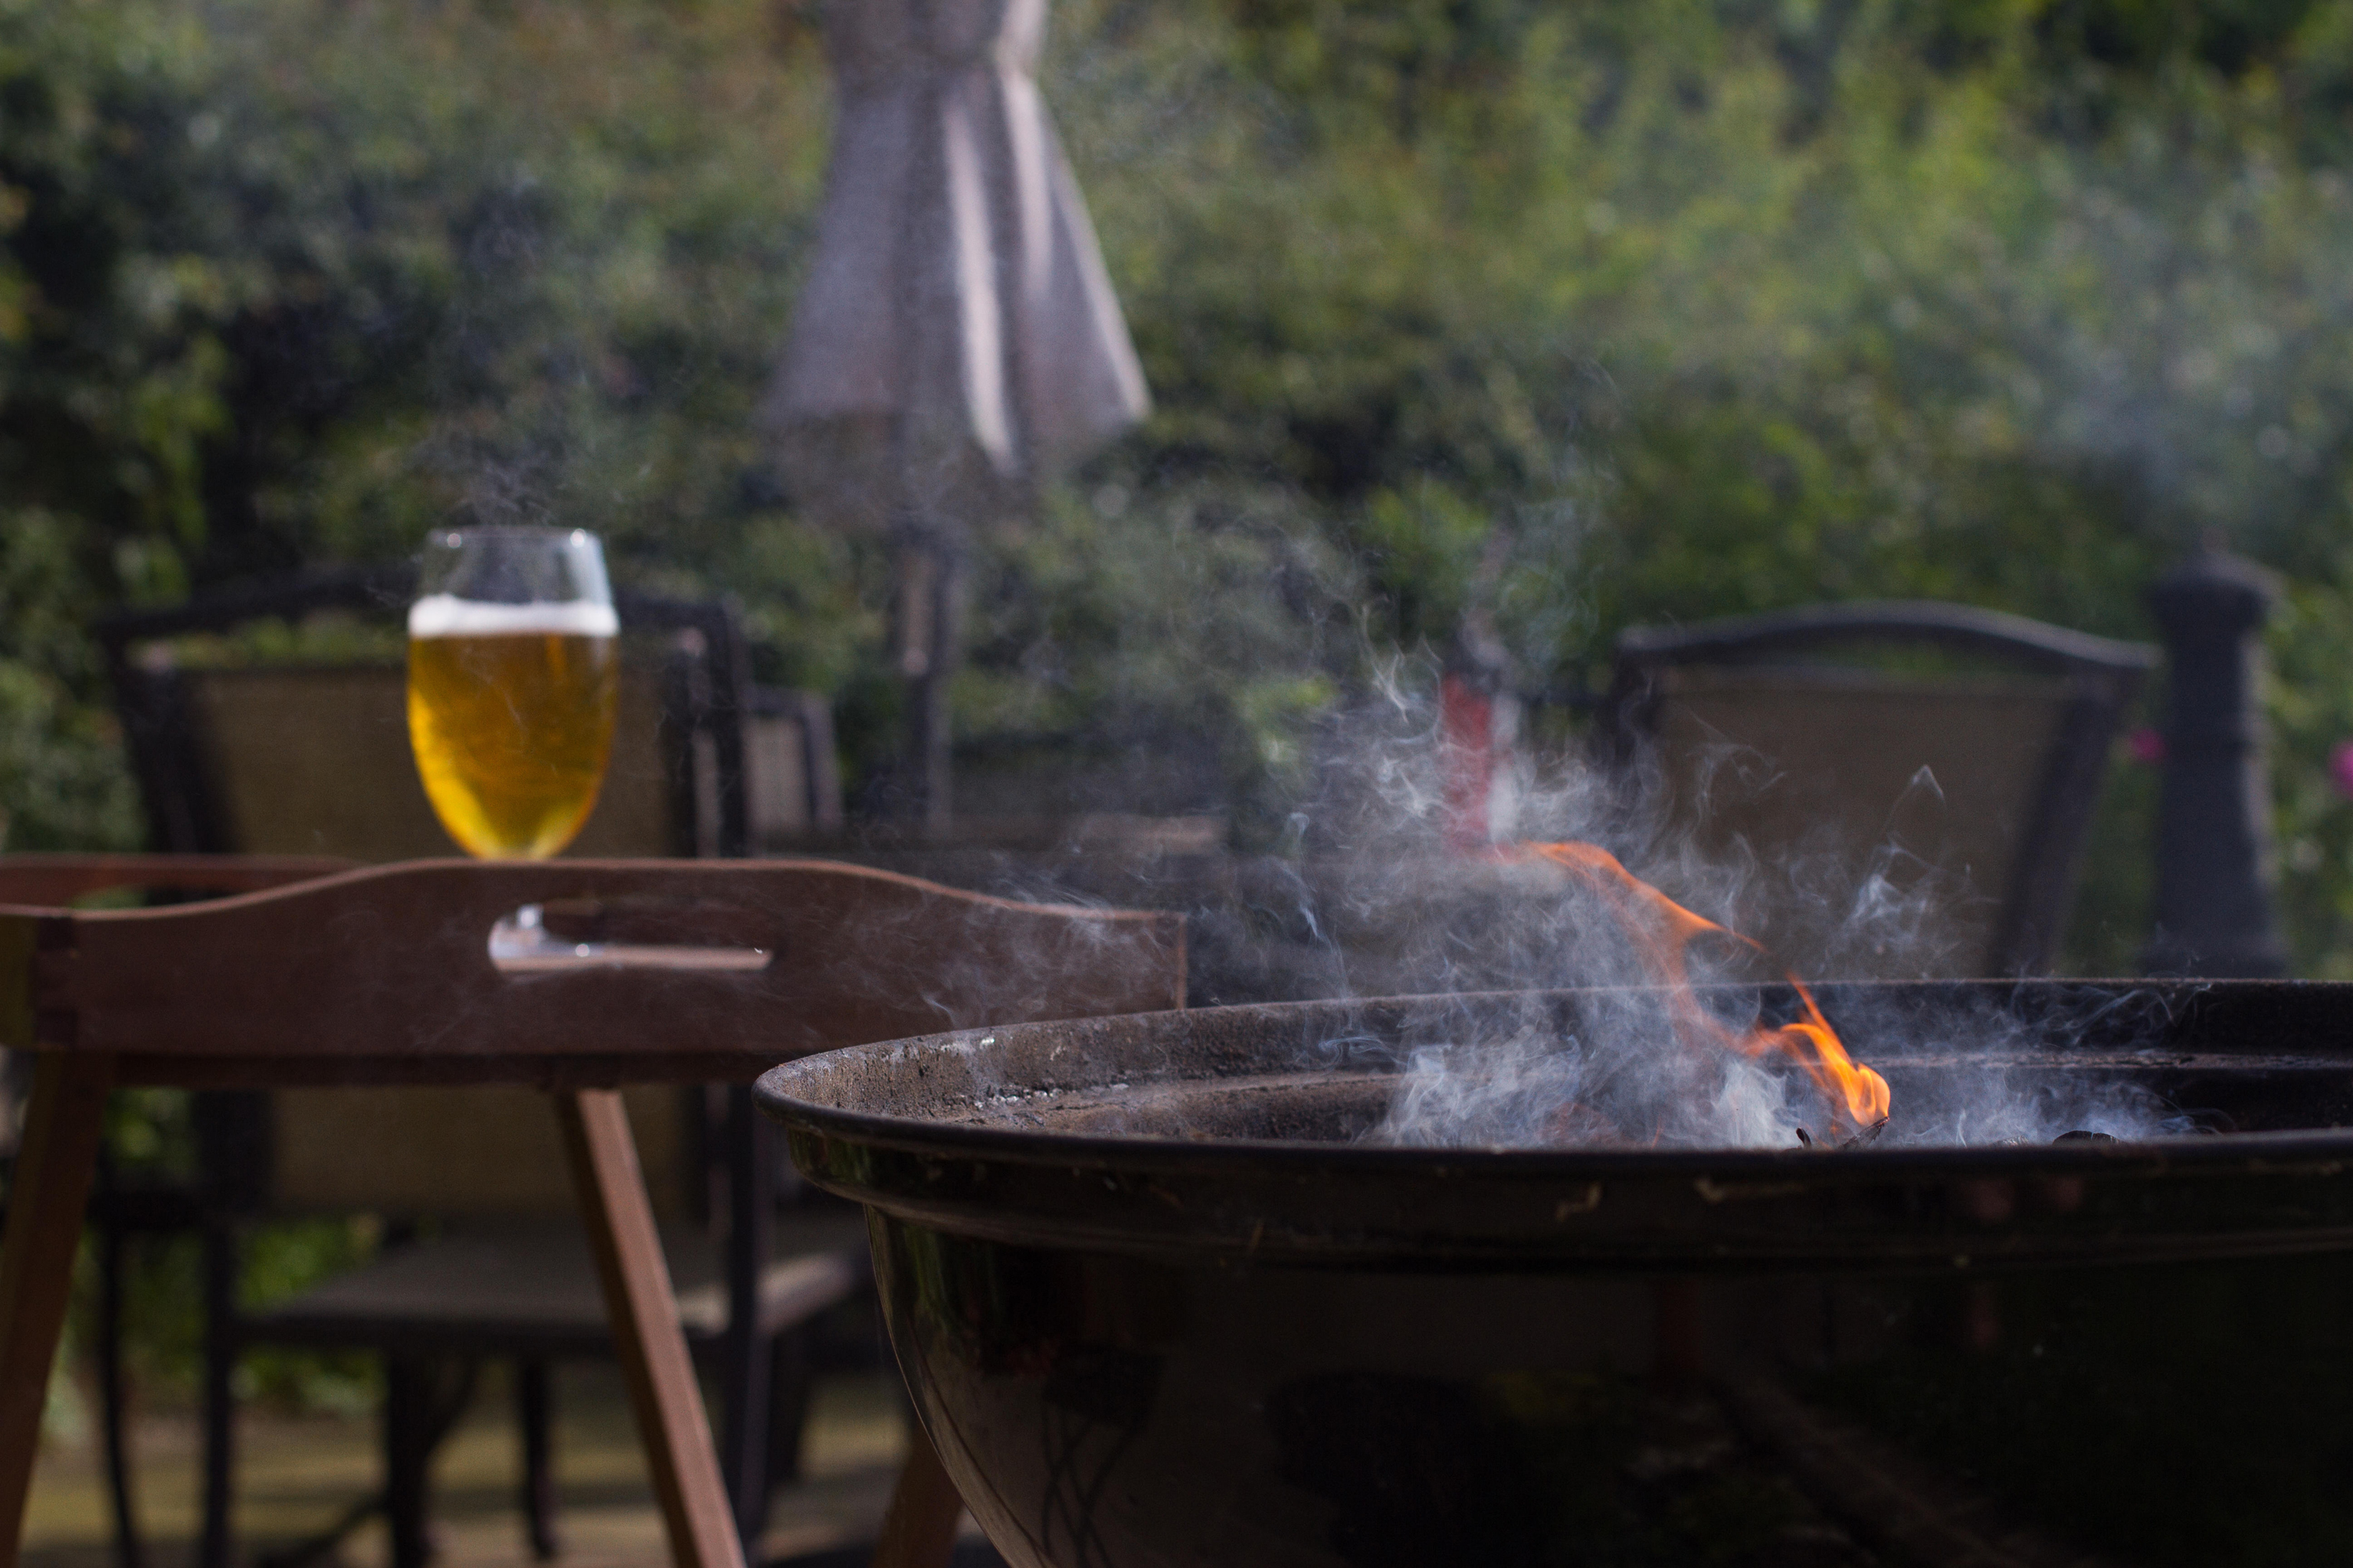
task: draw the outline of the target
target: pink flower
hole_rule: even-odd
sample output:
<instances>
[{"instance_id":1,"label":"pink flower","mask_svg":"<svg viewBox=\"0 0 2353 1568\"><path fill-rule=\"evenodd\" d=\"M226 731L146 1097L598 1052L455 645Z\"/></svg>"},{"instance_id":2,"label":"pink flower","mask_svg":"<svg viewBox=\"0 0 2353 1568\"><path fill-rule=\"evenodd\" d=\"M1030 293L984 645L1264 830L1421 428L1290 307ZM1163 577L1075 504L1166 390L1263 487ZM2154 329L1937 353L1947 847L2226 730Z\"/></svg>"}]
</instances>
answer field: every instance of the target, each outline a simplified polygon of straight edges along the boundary
<instances>
[{"instance_id":1,"label":"pink flower","mask_svg":"<svg viewBox=\"0 0 2353 1568\"><path fill-rule=\"evenodd\" d=\"M2126 738L2127 751L2133 761L2141 764L2154 766L2163 763L2167 754L2166 740L2160 731L2153 728L2143 727L2133 731Z\"/></svg>"},{"instance_id":2,"label":"pink flower","mask_svg":"<svg viewBox=\"0 0 2353 1568\"><path fill-rule=\"evenodd\" d=\"M2331 781L2337 793L2348 798L2353 798L2353 740L2340 741L2332 750L2329 756L2328 770Z\"/></svg>"}]
</instances>

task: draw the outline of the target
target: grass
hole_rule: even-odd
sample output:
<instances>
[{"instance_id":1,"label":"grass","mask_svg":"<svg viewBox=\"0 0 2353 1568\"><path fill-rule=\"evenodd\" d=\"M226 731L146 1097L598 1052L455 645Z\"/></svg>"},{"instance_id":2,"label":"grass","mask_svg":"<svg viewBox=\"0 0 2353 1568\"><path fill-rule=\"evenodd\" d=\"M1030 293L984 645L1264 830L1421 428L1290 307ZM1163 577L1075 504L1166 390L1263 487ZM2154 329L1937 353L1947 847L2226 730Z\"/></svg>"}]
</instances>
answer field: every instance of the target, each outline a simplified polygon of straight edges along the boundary
<instances>
[{"instance_id":1,"label":"grass","mask_svg":"<svg viewBox=\"0 0 2353 1568\"><path fill-rule=\"evenodd\" d=\"M667 1547L623 1391L615 1369L598 1364L560 1368L557 1376L558 1525L566 1568L610 1568L667 1562ZM835 1377L820 1382L809 1425L803 1479L778 1492L760 1558L766 1561L871 1538L903 1450L905 1426L893 1373ZM376 1428L372 1418L248 1411L240 1421L237 1528L244 1543L288 1542L322 1529L377 1482ZM518 1468L515 1436L498 1379L489 1379L436 1462L434 1517L439 1539L438 1568L497 1568L531 1563L514 1496ZM94 1433L71 1442L52 1441L37 1461L22 1560L26 1568L93 1568L111 1563L110 1512ZM199 1520L199 1436L194 1415L169 1411L142 1416L132 1436L135 1484L151 1568L171 1568L191 1560ZM383 1526L374 1521L349 1540L337 1560L345 1568L371 1568L389 1561Z\"/></svg>"}]
</instances>

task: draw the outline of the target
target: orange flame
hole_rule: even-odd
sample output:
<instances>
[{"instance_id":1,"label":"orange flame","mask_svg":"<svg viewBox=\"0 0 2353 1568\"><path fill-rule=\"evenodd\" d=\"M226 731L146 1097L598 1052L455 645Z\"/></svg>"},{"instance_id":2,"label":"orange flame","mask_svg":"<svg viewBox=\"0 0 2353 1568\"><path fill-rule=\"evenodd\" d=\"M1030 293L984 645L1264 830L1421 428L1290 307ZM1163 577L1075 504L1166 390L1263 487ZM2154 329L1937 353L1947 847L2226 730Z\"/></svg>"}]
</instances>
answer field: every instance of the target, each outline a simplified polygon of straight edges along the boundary
<instances>
[{"instance_id":1,"label":"orange flame","mask_svg":"<svg viewBox=\"0 0 2353 1568\"><path fill-rule=\"evenodd\" d=\"M1737 1033L1708 1013L1690 984L1686 954L1690 941L1704 934L1720 935L1762 954L1761 945L1686 910L1628 872L1611 854L1591 844L1572 842L1523 845L1522 849L1563 867L1603 897L1635 943L1638 955L1654 983L1668 990L1670 1015L1676 1035L1687 1047L1715 1046L1756 1058L1778 1049L1804 1069L1829 1102L1861 1131L1886 1118L1891 1103L1889 1085L1875 1070L1853 1062L1807 988L1793 973L1785 975L1803 1005L1804 1020L1772 1028L1756 1025Z\"/></svg>"}]
</instances>

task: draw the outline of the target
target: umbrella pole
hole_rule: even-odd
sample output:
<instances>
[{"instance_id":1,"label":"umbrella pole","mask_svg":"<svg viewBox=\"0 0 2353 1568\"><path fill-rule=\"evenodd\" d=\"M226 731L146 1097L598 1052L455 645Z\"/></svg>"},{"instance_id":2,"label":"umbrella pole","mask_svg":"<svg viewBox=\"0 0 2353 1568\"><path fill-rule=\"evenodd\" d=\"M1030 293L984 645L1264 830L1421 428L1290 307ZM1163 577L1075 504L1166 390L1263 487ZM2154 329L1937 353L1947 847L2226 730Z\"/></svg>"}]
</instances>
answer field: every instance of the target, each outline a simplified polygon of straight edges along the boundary
<instances>
[{"instance_id":1,"label":"umbrella pole","mask_svg":"<svg viewBox=\"0 0 2353 1568\"><path fill-rule=\"evenodd\" d=\"M945 831L952 816L951 734L947 689L961 651L965 569L961 549L946 541L935 528L909 530L899 551L896 640L900 671L907 685L909 722L899 773L902 812L929 832Z\"/></svg>"}]
</instances>

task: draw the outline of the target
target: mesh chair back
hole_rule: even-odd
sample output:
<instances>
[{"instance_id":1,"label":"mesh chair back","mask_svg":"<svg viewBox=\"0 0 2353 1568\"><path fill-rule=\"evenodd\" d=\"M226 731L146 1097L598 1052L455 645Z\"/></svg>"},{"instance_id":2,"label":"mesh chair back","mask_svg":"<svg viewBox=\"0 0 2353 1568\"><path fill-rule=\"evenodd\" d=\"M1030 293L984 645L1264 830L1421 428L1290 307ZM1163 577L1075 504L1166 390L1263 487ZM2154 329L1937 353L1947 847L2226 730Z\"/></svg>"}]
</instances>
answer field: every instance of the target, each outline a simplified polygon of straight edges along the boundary
<instances>
[{"instance_id":1,"label":"mesh chair back","mask_svg":"<svg viewBox=\"0 0 2353 1568\"><path fill-rule=\"evenodd\" d=\"M2155 652L1960 605L1902 604L1829 606L1680 629L1630 632L1622 640L1608 717L1624 759L1641 756L1669 843L1688 846L1699 866L1757 869L1737 922L1799 973L1836 979L1956 977L2045 972L2054 956L2115 731Z\"/></svg>"},{"instance_id":2,"label":"mesh chair back","mask_svg":"<svg viewBox=\"0 0 2353 1568\"><path fill-rule=\"evenodd\" d=\"M277 666L185 671L178 677L193 738L220 827L238 853L327 854L375 862L450 856L457 851L437 819L420 784L409 740L404 668L396 664L335 667ZM659 673L634 660L623 666L611 765L589 821L567 853L584 858L654 857L692 852L693 826L677 807Z\"/></svg>"},{"instance_id":3,"label":"mesh chair back","mask_svg":"<svg viewBox=\"0 0 2353 1568\"><path fill-rule=\"evenodd\" d=\"M1884 964L1914 976L1958 977L1989 973L2057 739L2071 705L2063 683L1935 685L1845 672L1675 670L1662 681L1654 723L1667 817L1708 863L1725 866L1750 853L1777 859L1798 883L1832 896L1764 901L1751 932L1801 973L1854 979ZM1858 883L1875 871L1894 893L1918 893L1922 906L1898 923L1901 950L1850 920ZM1917 885L1933 867L1936 887Z\"/></svg>"}]
</instances>

